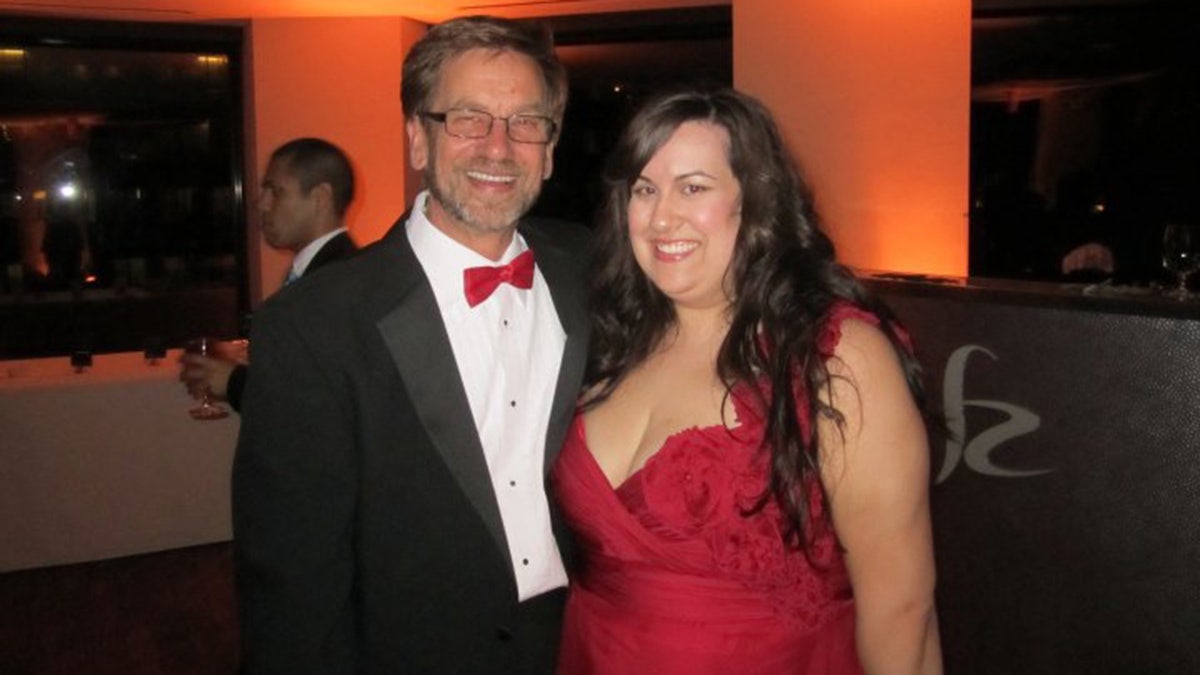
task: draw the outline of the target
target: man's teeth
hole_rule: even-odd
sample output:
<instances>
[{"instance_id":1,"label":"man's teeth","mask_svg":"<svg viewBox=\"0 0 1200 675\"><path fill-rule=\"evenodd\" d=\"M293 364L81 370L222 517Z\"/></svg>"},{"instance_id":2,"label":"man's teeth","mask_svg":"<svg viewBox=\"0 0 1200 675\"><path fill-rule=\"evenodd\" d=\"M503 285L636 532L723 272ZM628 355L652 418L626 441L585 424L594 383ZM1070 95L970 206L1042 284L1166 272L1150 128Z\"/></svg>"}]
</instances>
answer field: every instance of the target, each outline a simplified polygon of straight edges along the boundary
<instances>
[{"instance_id":1,"label":"man's teeth","mask_svg":"<svg viewBox=\"0 0 1200 675\"><path fill-rule=\"evenodd\" d=\"M468 171L467 174L470 179L482 181L502 183L510 183L515 182L516 178L515 176L508 176L492 174L475 171Z\"/></svg>"}]
</instances>

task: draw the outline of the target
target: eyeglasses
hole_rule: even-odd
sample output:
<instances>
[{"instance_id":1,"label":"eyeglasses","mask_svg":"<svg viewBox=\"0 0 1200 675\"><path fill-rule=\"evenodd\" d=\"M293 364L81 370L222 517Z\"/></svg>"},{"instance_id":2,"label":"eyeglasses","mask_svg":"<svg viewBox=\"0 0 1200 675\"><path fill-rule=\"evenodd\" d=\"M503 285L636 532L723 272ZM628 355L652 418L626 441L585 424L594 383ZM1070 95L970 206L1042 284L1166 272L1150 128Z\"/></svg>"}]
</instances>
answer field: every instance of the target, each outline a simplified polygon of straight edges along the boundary
<instances>
[{"instance_id":1,"label":"eyeglasses","mask_svg":"<svg viewBox=\"0 0 1200 675\"><path fill-rule=\"evenodd\" d=\"M494 121L499 120L505 122L507 137L516 143L546 144L551 141L557 128L556 123L551 118L533 114L517 114L506 117L498 117L484 111L465 109L453 109L443 112L422 112L420 116L443 124L449 135L466 139L478 139L487 137L492 131Z\"/></svg>"}]
</instances>

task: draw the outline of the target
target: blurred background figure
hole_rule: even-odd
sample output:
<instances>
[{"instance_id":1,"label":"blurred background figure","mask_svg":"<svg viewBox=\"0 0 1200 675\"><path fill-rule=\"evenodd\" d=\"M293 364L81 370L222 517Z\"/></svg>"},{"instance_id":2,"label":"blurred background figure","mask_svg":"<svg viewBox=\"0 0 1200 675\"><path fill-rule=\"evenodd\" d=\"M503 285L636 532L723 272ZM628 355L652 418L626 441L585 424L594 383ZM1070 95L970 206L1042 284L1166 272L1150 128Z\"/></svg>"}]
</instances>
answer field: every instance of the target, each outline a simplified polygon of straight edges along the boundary
<instances>
[{"instance_id":1,"label":"blurred background figure","mask_svg":"<svg viewBox=\"0 0 1200 675\"><path fill-rule=\"evenodd\" d=\"M281 145L271 156L262 183L258 206L264 240L275 249L293 251L294 257L284 281L285 286L330 263L348 256L357 248L348 234L344 220L347 209L354 196L353 170L345 153L332 143L318 138L300 138ZM212 397L228 401L233 408L240 411L242 393L247 375L248 351L245 341L235 341L221 346L215 357L185 353L181 358L181 379L192 396L198 398L206 392Z\"/></svg>"}]
</instances>

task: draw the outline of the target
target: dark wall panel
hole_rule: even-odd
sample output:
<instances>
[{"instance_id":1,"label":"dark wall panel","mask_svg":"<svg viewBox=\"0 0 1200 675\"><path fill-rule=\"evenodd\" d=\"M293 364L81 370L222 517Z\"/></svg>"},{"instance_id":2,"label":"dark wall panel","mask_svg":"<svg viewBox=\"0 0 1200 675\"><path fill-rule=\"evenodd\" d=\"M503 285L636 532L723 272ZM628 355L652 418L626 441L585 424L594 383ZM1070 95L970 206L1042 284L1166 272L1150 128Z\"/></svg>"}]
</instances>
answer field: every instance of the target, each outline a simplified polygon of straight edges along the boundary
<instances>
[{"instance_id":1,"label":"dark wall panel","mask_svg":"<svg viewBox=\"0 0 1200 675\"><path fill-rule=\"evenodd\" d=\"M1200 321L982 301L950 291L932 296L885 292L888 302L913 333L936 400L944 406L948 425L959 436L934 446L932 502L939 570L938 603L948 673L1200 673Z\"/></svg>"}]
</instances>

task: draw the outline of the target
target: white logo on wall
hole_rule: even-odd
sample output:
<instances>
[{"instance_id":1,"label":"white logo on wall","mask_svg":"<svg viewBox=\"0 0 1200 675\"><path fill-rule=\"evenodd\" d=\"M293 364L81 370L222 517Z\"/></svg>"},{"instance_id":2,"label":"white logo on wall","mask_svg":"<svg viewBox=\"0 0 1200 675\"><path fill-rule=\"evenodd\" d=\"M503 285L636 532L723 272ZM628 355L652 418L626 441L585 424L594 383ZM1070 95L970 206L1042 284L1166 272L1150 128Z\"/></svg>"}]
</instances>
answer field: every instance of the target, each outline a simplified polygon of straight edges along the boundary
<instances>
[{"instance_id":1,"label":"white logo on wall","mask_svg":"<svg viewBox=\"0 0 1200 675\"><path fill-rule=\"evenodd\" d=\"M1004 401L977 399L964 399L963 390L968 359L974 353L983 353L994 361L998 361L996 355L986 348L976 345L964 345L953 352L947 361L943 384L943 400L949 434L944 461L934 483L941 483L951 475L961 462L969 469L977 473L994 477L1017 478L1050 473L1052 469L1019 470L1002 467L993 462L991 454L1005 442L1034 431L1040 426L1040 417L1032 411ZM968 436L965 412L967 407L984 408L1007 414L1008 419L983 430L972 436Z\"/></svg>"}]
</instances>

